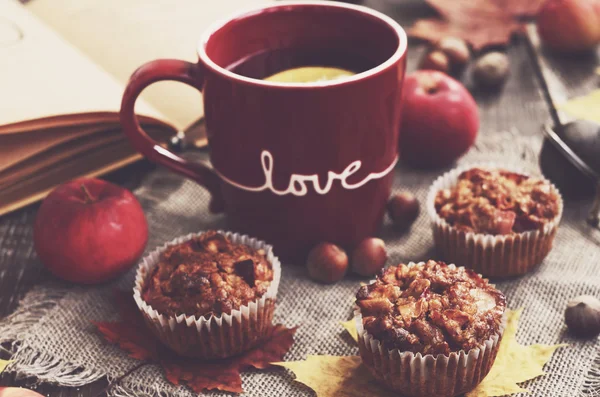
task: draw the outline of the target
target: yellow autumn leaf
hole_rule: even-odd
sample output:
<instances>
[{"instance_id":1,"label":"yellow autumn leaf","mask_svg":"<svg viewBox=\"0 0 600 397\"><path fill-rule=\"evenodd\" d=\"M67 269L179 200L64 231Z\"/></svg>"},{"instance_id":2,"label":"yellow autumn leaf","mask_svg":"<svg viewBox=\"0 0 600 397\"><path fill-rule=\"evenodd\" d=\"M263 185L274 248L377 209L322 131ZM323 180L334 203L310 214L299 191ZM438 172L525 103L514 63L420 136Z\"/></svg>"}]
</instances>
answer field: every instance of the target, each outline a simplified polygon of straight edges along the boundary
<instances>
[{"instance_id":1,"label":"yellow autumn leaf","mask_svg":"<svg viewBox=\"0 0 600 397\"><path fill-rule=\"evenodd\" d=\"M503 396L528 391L518 386L518 384L545 374L542 368L550 359L555 350L566 345L540 345L522 346L515 340L521 313L523 309L515 311L507 310L507 324L495 363L486 378L472 391L467 393L466 397L490 397Z\"/></svg>"},{"instance_id":2,"label":"yellow autumn leaf","mask_svg":"<svg viewBox=\"0 0 600 397\"><path fill-rule=\"evenodd\" d=\"M392 394L383 388L378 381L374 379L362 365L360 357L356 356L323 356L309 355L306 360L300 361L272 363L289 369L294 372L297 381L313 389L318 397L381 397L392 396Z\"/></svg>"},{"instance_id":3,"label":"yellow autumn leaf","mask_svg":"<svg viewBox=\"0 0 600 397\"><path fill-rule=\"evenodd\" d=\"M340 323L346 330L350 335L355 342L358 342L358 335L354 319L344 322L340 322Z\"/></svg>"},{"instance_id":4,"label":"yellow autumn leaf","mask_svg":"<svg viewBox=\"0 0 600 397\"><path fill-rule=\"evenodd\" d=\"M559 109L564 111L573 117L579 119L584 119L600 123L600 112L598 112L598 108L600 108L600 88L592 91L587 95L571 99L565 103L558 105Z\"/></svg>"},{"instance_id":5,"label":"yellow autumn leaf","mask_svg":"<svg viewBox=\"0 0 600 397\"><path fill-rule=\"evenodd\" d=\"M11 362L11 361L4 360L0 359L0 373L2 373L5 369Z\"/></svg>"},{"instance_id":6,"label":"yellow autumn leaf","mask_svg":"<svg viewBox=\"0 0 600 397\"><path fill-rule=\"evenodd\" d=\"M517 343L516 336L522 310L513 311L507 310L507 323L496 361L489 374L477 388L468 393L466 397L491 397L509 395L526 391L517 384L544 375L543 367L550 359L555 350L565 345L539 345L523 346ZM289 369L295 373L297 381L306 385L315 391L318 397L365 397L386 396L391 395L369 373L367 369L362 366L360 356L324 356L312 355L301 361L273 363ZM349 332L356 341L357 333L354 320L339 323Z\"/></svg>"}]
</instances>

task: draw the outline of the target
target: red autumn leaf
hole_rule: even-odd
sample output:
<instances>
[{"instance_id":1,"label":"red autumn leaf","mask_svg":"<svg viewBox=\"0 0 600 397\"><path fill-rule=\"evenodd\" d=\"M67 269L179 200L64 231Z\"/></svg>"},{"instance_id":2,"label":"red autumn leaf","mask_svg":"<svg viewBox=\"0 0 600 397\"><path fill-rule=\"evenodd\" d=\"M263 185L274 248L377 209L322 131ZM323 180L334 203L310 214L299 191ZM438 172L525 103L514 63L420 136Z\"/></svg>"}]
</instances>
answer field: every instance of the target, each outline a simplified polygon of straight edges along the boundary
<instances>
[{"instance_id":1,"label":"red autumn leaf","mask_svg":"<svg viewBox=\"0 0 600 397\"><path fill-rule=\"evenodd\" d=\"M409 35L432 42L436 42L445 37L450 36L460 37L470 43L476 51L491 45L507 45L513 34L521 34L523 30L523 24L518 17L531 17L536 13L545 0L425 0L439 13L441 18L430 18L418 20L409 31Z\"/></svg>"},{"instance_id":2,"label":"red autumn leaf","mask_svg":"<svg viewBox=\"0 0 600 397\"><path fill-rule=\"evenodd\" d=\"M120 317L127 321L111 322L92 322L108 342L116 344L133 358L140 360L153 360L158 357L159 341L147 330L142 317L130 293L123 291L117 291L115 295Z\"/></svg>"},{"instance_id":3,"label":"red autumn leaf","mask_svg":"<svg viewBox=\"0 0 600 397\"><path fill-rule=\"evenodd\" d=\"M492 0L499 6L508 9L514 17L532 18L536 16L542 6L547 0L526 0L528 1L520 0Z\"/></svg>"},{"instance_id":4,"label":"red autumn leaf","mask_svg":"<svg viewBox=\"0 0 600 397\"><path fill-rule=\"evenodd\" d=\"M273 327L269 336L262 345L246 353L238 358L240 367L245 368L252 367L258 369L264 369L270 367L270 363L281 361L293 344L293 338L297 328L287 328L281 324Z\"/></svg>"},{"instance_id":5,"label":"red autumn leaf","mask_svg":"<svg viewBox=\"0 0 600 397\"><path fill-rule=\"evenodd\" d=\"M242 355L225 360L203 361L177 356L162 345L146 327L142 316L136 306L130 294L121 292L117 296L121 320L117 322L110 322L94 323L107 341L116 344L134 358L141 360L155 361L163 367L167 380L175 385L186 385L198 394L205 390L218 390L237 393L243 392L240 372L251 367L261 369L269 367L271 362L282 361L284 356L293 344L293 337L297 328L287 328L282 325L277 325L272 328L269 335L262 344L247 352Z\"/></svg>"},{"instance_id":6,"label":"red autumn leaf","mask_svg":"<svg viewBox=\"0 0 600 397\"><path fill-rule=\"evenodd\" d=\"M242 355L229 359L206 362L190 359L184 359L170 354L161 356L161 364L165 370L167 379L174 384L185 384L199 394L204 390L218 390L239 393L243 392L240 372L251 367L259 369L269 368L271 362L281 361L293 343L293 337L297 328L287 328L282 325L277 325L272 328L270 336L266 338L264 343Z\"/></svg>"},{"instance_id":7,"label":"red autumn leaf","mask_svg":"<svg viewBox=\"0 0 600 397\"><path fill-rule=\"evenodd\" d=\"M175 385L183 384L188 386L197 393L201 393L204 390L218 390L237 393L242 393L242 381L240 375L240 369L236 364L228 360L221 362L203 362L195 360L183 359L174 360L168 359L160 362L165 372L166 378Z\"/></svg>"},{"instance_id":8,"label":"red autumn leaf","mask_svg":"<svg viewBox=\"0 0 600 397\"><path fill-rule=\"evenodd\" d=\"M126 351L133 358L140 360L150 360L155 358L153 353L140 343L137 330L131 327L127 324L121 323L95 322L94 324L103 335L108 342L116 344L122 349Z\"/></svg>"}]
</instances>

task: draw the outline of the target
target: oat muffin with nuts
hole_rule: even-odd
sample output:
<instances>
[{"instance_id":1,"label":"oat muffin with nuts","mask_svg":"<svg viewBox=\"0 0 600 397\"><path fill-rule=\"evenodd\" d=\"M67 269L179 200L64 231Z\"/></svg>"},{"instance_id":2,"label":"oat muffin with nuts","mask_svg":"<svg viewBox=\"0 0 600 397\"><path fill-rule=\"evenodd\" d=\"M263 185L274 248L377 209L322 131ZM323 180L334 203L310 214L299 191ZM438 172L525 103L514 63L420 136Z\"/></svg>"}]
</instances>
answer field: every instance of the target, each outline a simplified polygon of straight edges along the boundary
<instances>
[{"instance_id":1,"label":"oat muffin with nuts","mask_svg":"<svg viewBox=\"0 0 600 397\"><path fill-rule=\"evenodd\" d=\"M182 314L198 317L202 316L227 314L261 297L267 290L273 278L273 269L266 257L264 250L258 250L246 245L232 243L230 239L216 231L209 231L186 242L168 247L162 254L159 262L144 287L142 296L145 301L161 313L171 316Z\"/></svg>"},{"instance_id":2,"label":"oat muffin with nuts","mask_svg":"<svg viewBox=\"0 0 600 397\"><path fill-rule=\"evenodd\" d=\"M471 270L431 260L421 266L401 264L384 269L375 282L361 287L356 296L356 304L361 308L363 326L373 337L382 342L386 348L425 354L447 354L463 350L467 351L480 345L499 331L506 305L504 295Z\"/></svg>"},{"instance_id":3,"label":"oat muffin with nuts","mask_svg":"<svg viewBox=\"0 0 600 397\"><path fill-rule=\"evenodd\" d=\"M177 238L152 252L142 259L137 271L134 289L134 299L143 316L145 323L158 339L179 355L209 360L231 357L253 348L271 334L273 317L278 287L281 276L281 265L271 246L264 242L248 236L230 232L206 231Z\"/></svg>"},{"instance_id":4,"label":"oat muffin with nuts","mask_svg":"<svg viewBox=\"0 0 600 397\"><path fill-rule=\"evenodd\" d=\"M555 219L559 213L559 198L557 193L553 191L549 182L517 173L499 169L495 170L487 170L479 168L472 168L461 173L455 186L438 191L435 200L435 208L440 217L460 231L498 235L505 235L541 229L549 222Z\"/></svg>"},{"instance_id":5,"label":"oat muffin with nuts","mask_svg":"<svg viewBox=\"0 0 600 397\"><path fill-rule=\"evenodd\" d=\"M356 296L356 318L361 358L373 375L388 387L406 396L456 396L472 389L488 374L497 353L504 327L505 296L485 279L468 269L431 260L425 263L401 264L384 269L373 283L360 287Z\"/></svg>"},{"instance_id":6,"label":"oat muffin with nuts","mask_svg":"<svg viewBox=\"0 0 600 397\"><path fill-rule=\"evenodd\" d=\"M450 263L456 263L472 269L486 277L510 277L524 274L533 270L551 251L562 215L563 203L559 190L550 182L540 177L535 177L491 165L483 165L474 167L462 167L447 172L435 180L428 193L426 207L431 223L436 248L439 258Z\"/></svg>"}]
</instances>

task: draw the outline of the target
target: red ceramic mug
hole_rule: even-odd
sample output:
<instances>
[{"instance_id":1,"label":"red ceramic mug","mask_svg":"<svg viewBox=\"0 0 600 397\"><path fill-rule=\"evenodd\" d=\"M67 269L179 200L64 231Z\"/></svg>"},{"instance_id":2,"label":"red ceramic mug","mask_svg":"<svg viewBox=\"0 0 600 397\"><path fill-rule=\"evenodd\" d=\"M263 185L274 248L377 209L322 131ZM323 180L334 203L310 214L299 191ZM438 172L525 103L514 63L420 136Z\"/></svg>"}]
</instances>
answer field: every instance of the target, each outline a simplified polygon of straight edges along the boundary
<instances>
[{"instance_id":1,"label":"red ceramic mug","mask_svg":"<svg viewBox=\"0 0 600 397\"><path fill-rule=\"evenodd\" d=\"M148 158L194 180L208 189L212 196L210 208L213 212L225 211L231 230L247 233L272 243L280 255L289 257L303 255L315 244L326 241L350 248L366 237L376 234L381 223L391 188L394 167L398 158L398 138L402 85L406 64L407 38L402 28L389 17L365 7L318 1L276 3L245 11L214 25L202 37L198 47L199 61L195 64L178 60L155 60L140 67L131 77L122 100L121 121L125 133L135 148ZM134 102L144 87L161 80L175 80L194 86L203 93L206 125L212 165L189 162L158 145L142 130L134 114ZM336 66L353 68L343 62L359 59L374 67L343 79L308 83L283 83L266 81L230 70L256 56L253 73L272 73L291 66L337 62Z\"/></svg>"}]
</instances>

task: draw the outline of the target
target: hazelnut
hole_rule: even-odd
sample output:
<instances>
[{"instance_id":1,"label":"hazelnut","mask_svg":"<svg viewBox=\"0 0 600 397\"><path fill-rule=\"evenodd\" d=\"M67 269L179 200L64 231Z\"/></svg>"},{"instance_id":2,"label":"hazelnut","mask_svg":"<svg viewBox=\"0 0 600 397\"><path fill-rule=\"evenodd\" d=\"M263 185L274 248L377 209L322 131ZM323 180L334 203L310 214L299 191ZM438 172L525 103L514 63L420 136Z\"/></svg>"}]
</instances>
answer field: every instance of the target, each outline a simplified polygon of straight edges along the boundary
<instances>
[{"instance_id":1,"label":"hazelnut","mask_svg":"<svg viewBox=\"0 0 600 397\"><path fill-rule=\"evenodd\" d=\"M408 192L404 192L392 196L387 205L388 215L397 227L404 229L409 228L417 218L420 211L418 200L414 196L414 195Z\"/></svg>"},{"instance_id":2,"label":"hazelnut","mask_svg":"<svg viewBox=\"0 0 600 397\"><path fill-rule=\"evenodd\" d=\"M450 68L454 74L458 74L462 72L469 61L470 57L470 51L468 45L464 40L457 37L445 37L438 42L435 48L445 54L450 64Z\"/></svg>"},{"instance_id":3,"label":"hazelnut","mask_svg":"<svg viewBox=\"0 0 600 397\"><path fill-rule=\"evenodd\" d=\"M384 241L378 238L367 238L358 244L353 251L352 256L352 267L354 272L362 276L372 276L382 269L387 259L387 254Z\"/></svg>"},{"instance_id":4,"label":"hazelnut","mask_svg":"<svg viewBox=\"0 0 600 397\"><path fill-rule=\"evenodd\" d=\"M307 261L307 266L309 275L313 280L324 283L333 283L342 279L347 271L348 265L348 257L344 250L336 245L329 243L320 243L312 249L309 253Z\"/></svg>"},{"instance_id":5,"label":"hazelnut","mask_svg":"<svg viewBox=\"0 0 600 397\"><path fill-rule=\"evenodd\" d=\"M571 333L576 336L583 337L594 337L600 334L600 300L592 296L587 295L583 295L575 298L568 302L565 312L565 321Z\"/></svg>"},{"instance_id":6,"label":"hazelnut","mask_svg":"<svg viewBox=\"0 0 600 397\"><path fill-rule=\"evenodd\" d=\"M475 83L485 88L496 88L503 84L509 73L509 62L508 58L504 53L498 52L491 52L484 55L477 60L473 69L473 79Z\"/></svg>"},{"instance_id":7,"label":"hazelnut","mask_svg":"<svg viewBox=\"0 0 600 397\"><path fill-rule=\"evenodd\" d=\"M444 73L448 73L450 69L450 65L448 57L444 53L440 51L433 51L426 54L422 59L419 66L419 69L434 70L440 71Z\"/></svg>"}]
</instances>

